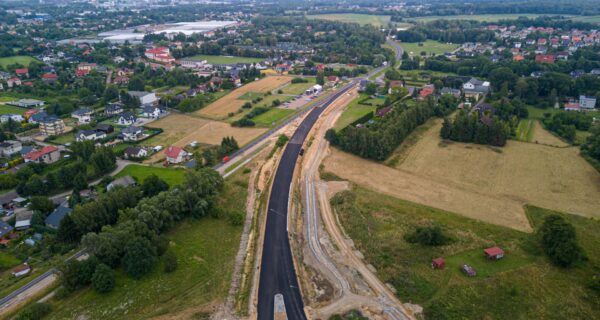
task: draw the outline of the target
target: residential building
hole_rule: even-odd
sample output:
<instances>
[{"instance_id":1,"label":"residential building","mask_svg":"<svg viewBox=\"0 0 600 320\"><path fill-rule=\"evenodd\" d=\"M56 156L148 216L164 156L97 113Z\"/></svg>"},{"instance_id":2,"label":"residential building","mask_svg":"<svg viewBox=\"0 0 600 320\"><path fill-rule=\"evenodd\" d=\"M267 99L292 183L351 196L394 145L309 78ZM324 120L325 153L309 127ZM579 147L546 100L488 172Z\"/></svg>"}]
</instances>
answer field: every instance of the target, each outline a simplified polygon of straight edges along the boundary
<instances>
[{"instance_id":1,"label":"residential building","mask_svg":"<svg viewBox=\"0 0 600 320\"><path fill-rule=\"evenodd\" d=\"M90 123L92 120L92 116L94 112L95 111L89 108L81 108L71 113L71 116L76 119L77 119L79 125L86 124Z\"/></svg>"},{"instance_id":2,"label":"residential building","mask_svg":"<svg viewBox=\"0 0 600 320\"><path fill-rule=\"evenodd\" d=\"M17 114L5 114L0 116L0 122L2 123L6 123L10 121L11 120L19 123L24 121L26 119L22 116Z\"/></svg>"},{"instance_id":3,"label":"residential building","mask_svg":"<svg viewBox=\"0 0 600 320\"><path fill-rule=\"evenodd\" d=\"M140 159L145 157L149 154L148 153L144 148L136 147L128 147L124 152L124 158L127 159Z\"/></svg>"},{"instance_id":4,"label":"residential building","mask_svg":"<svg viewBox=\"0 0 600 320\"><path fill-rule=\"evenodd\" d=\"M159 118L163 113L164 112L161 108L154 106L145 106L143 109L142 113L144 117L155 119Z\"/></svg>"},{"instance_id":5,"label":"residential building","mask_svg":"<svg viewBox=\"0 0 600 320\"><path fill-rule=\"evenodd\" d=\"M7 235L11 233L13 229L13 227L9 224L2 220L0 220L0 238L2 238Z\"/></svg>"},{"instance_id":6,"label":"residential building","mask_svg":"<svg viewBox=\"0 0 600 320\"><path fill-rule=\"evenodd\" d=\"M95 130L98 131L105 133L107 135L114 132L114 127L111 125L107 124L103 124L101 123L96 126Z\"/></svg>"},{"instance_id":7,"label":"residential building","mask_svg":"<svg viewBox=\"0 0 600 320\"><path fill-rule=\"evenodd\" d=\"M68 215L72 212L72 209L62 205L61 205L55 209L45 220L45 224L49 227L54 229L58 229L63 218Z\"/></svg>"},{"instance_id":8,"label":"residential building","mask_svg":"<svg viewBox=\"0 0 600 320\"><path fill-rule=\"evenodd\" d=\"M587 96L581 95L579 98L579 105L582 110L591 110L595 109L597 98L593 96Z\"/></svg>"},{"instance_id":9,"label":"residential building","mask_svg":"<svg viewBox=\"0 0 600 320\"><path fill-rule=\"evenodd\" d=\"M554 64L555 62L555 56L550 54L539 54L535 56L535 61L538 63L545 63Z\"/></svg>"},{"instance_id":10,"label":"residential building","mask_svg":"<svg viewBox=\"0 0 600 320\"><path fill-rule=\"evenodd\" d=\"M58 148L54 146L46 146L39 150L32 151L24 156L25 162L31 162L44 163L49 164L58 161L60 158L60 152Z\"/></svg>"},{"instance_id":11,"label":"residential building","mask_svg":"<svg viewBox=\"0 0 600 320\"><path fill-rule=\"evenodd\" d=\"M155 93L151 92L139 91L129 91L128 93L130 96L138 98L142 106L150 105L154 105L158 103L158 98L157 98Z\"/></svg>"},{"instance_id":12,"label":"residential building","mask_svg":"<svg viewBox=\"0 0 600 320\"><path fill-rule=\"evenodd\" d=\"M124 141L136 141L142 138L143 136L143 131L141 127L131 126L130 126L121 130L121 135Z\"/></svg>"},{"instance_id":13,"label":"residential building","mask_svg":"<svg viewBox=\"0 0 600 320\"><path fill-rule=\"evenodd\" d=\"M129 112L122 112L124 113L120 114L117 120L117 123L120 125L130 125L134 124L137 120L137 118L133 113Z\"/></svg>"},{"instance_id":14,"label":"residential building","mask_svg":"<svg viewBox=\"0 0 600 320\"><path fill-rule=\"evenodd\" d=\"M52 83L58 80L58 78L57 74L53 73L46 73L42 75L42 80L46 83Z\"/></svg>"},{"instance_id":15,"label":"residential building","mask_svg":"<svg viewBox=\"0 0 600 320\"><path fill-rule=\"evenodd\" d=\"M47 136L51 136L60 135L65 132L65 125L62 119L55 116L46 116L43 120L39 122L39 128L42 133Z\"/></svg>"},{"instance_id":16,"label":"residential building","mask_svg":"<svg viewBox=\"0 0 600 320\"><path fill-rule=\"evenodd\" d=\"M29 72L28 68L18 68L15 70L15 74L19 77L23 78L24 77L28 78L29 76Z\"/></svg>"},{"instance_id":17,"label":"residential building","mask_svg":"<svg viewBox=\"0 0 600 320\"><path fill-rule=\"evenodd\" d=\"M25 209L15 213L15 230L20 231L25 230L31 227L31 220L33 216L33 212Z\"/></svg>"},{"instance_id":18,"label":"residential building","mask_svg":"<svg viewBox=\"0 0 600 320\"><path fill-rule=\"evenodd\" d=\"M81 130L83 131L79 131L76 135L76 141L80 142L83 141L94 141L106 138L106 134L104 132L95 130Z\"/></svg>"},{"instance_id":19,"label":"residential building","mask_svg":"<svg viewBox=\"0 0 600 320\"><path fill-rule=\"evenodd\" d=\"M117 115L123 112L123 107L121 104L115 103L110 103L105 109L104 113L108 116L112 116Z\"/></svg>"},{"instance_id":20,"label":"residential building","mask_svg":"<svg viewBox=\"0 0 600 320\"><path fill-rule=\"evenodd\" d=\"M174 146L168 146L170 147L166 148L164 152L166 156L166 159L167 163L172 164L178 164L186 160L187 156L187 152L181 148Z\"/></svg>"},{"instance_id":21,"label":"residential building","mask_svg":"<svg viewBox=\"0 0 600 320\"><path fill-rule=\"evenodd\" d=\"M109 191L115 188L116 187L126 187L135 185L136 183L134 179L130 176L128 175L117 179L113 181L107 185L107 191Z\"/></svg>"},{"instance_id":22,"label":"residential building","mask_svg":"<svg viewBox=\"0 0 600 320\"><path fill-rule=\"evenodd\" d=\"M22 150L22 146L21 142L13 140L7 140L1 143L0 144L0 152L2 156L9 157L13 156L13 155L18 153Z\"/></svg>"}]
</instances>

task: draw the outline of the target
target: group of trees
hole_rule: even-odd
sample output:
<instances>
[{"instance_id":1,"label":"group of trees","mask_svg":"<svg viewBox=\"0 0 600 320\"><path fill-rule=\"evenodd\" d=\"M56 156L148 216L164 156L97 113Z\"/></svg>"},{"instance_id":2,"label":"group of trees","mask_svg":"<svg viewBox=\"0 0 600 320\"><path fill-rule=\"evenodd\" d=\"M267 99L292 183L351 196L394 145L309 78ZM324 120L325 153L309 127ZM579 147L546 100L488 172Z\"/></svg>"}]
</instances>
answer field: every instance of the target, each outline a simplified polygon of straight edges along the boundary
<instances>
[{"instance_id":1,"label":"group of trees","mask_svg":"<svg viewBox=\"0 0 600 320\"><path fill-rule=\"evenodd\" d=\"M553 132L562 138L572 143L575 141L577 130L585 131L589 131L592 125L593 117L587 113L573 112L558 112L550 116L550 114L546 114L543 120L545 128Z\"/></svg>"},{"instance_id":2,"label":"group of trees","mask_svg":"<svg viewBox=\"0 0 600 320\"><path fill-rule=\"evenodd\" d=\"M383 117L378 119L372 124L363 127L349 126L343 129L339 133L332 129L326 131L326 137L331 144L340 148L345 151L367 158L381 161L385 159L413 130L433 116L443 116L455 109L456 105L452 103L444 104L436 102L432 96L425 101L419 103L415 106L410 106L400 103L396 104L390 112Z\"/></svg>"},{"instance_id":3,"label":"group of trees","mask_svg":"<svg viewBox=\"0 0 600 320\"><path fill-rule=\"evenodd\" d=\"M225 137L223 138L220 146L211 148L207 148L203 150L201 155L198 157L201 162L205 166L209 167L214 165L221 161L225 156L230 155L240 149L237 142L233 136L230 137Z\"/></svg>"},{"instance_id":4,"label":"group of trees","mask_svg":"<svg viewBox=\"0 0 600 320\"><path fill-rule=\"evenodd\" d=\"M406 42L422 42L428 39L443 42L459 43L472 42L489 42L494 40L495 36L493 31L482 30L479 23L471 21L459 20L437 20L423 24L420 24L415 27L408 30L398 31L396 34L397 39Z\"/></svg>"},{"instance_id":5,"label":"group of trees","mask_svg":"<svg viewBox=\"0 0 600 320\"><path fill-rule=\"evenodd\" d=\"M583 153L596 160L600 162L600 126L595 126L591 131L591 135L587 138L586 142L582 145L582 149Z\"/></svg>"},{"instance_id":6,"label":"group of trees","mask_svg":"<svg viewBox=\"0 0 600 320\"><path fill-rule=\"evenodd\" d=\"M453 120L445 118L440 132L440 136L445 139L461 142L483 144L487 144L495 146L504 146L510 133L510 129L507 124L496 117L481 116L477 111L470 114L462 110ZM483 119L489 119L485 123Z\"/></svg>"},{"instance_id":7,"label":"group of trees","mask_svg":"<svg viewBox=\"0 0 600 320\"><path fill-rule=\"evenodd\" d=\"M575 228L561 216L557 215L550 215L545 218L544 222L539 231L540 242L544 251L553 263L562 267L569 267L581 260L584 256L583 251L577 242L576 233Z\"/></svg>"},{"instance_id":8,"label":"group of trees","mask_svg":"<svg viewBox=\"0 0 600 320\"><path fill-rule=\"evenodd\" d=\"M405 236L405 240L410 243L418 243L422 245L429 246L439 246L447 244L451 239L445 235L440 227L441 226L433 225L435 226L417 227L413 233L407 234Z\"/></svg>"}]
</instances>

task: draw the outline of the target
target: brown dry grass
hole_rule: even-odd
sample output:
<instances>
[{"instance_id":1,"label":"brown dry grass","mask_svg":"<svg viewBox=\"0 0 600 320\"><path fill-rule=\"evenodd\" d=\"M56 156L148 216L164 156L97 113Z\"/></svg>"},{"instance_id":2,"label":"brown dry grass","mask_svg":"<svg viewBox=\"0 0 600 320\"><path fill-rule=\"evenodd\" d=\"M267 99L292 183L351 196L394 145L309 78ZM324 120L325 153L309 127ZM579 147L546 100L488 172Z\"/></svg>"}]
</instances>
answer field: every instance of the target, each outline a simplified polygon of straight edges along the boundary
<instances>
[{"instance_id":1,"label":"brown dry grass","mask_svg":"<svg viewBox=\"0 0 600 320\"><path fill-rule=\"evenodd\" d=\"M532 142L552 146L565 147L569 145L557 137L543 128L539 121L536 120L534 125L533 132Z\"/></svg>"},{"instance_id":2,"label":"brown dry grass","mask_svg":"<svg viewBox=\"0 0 600 320\"><path fill-rule=\"evenodd\" d=\"M240 100L239 97L248 92L257 92L266 93L291 81L294 77L284 76L268 76L260 80L252 82L237 89L200 110L195 113L209 117L222 118L226 117L229 113L237 111L248 100Z\"/></svg>"},{"instance_id":3,"label":"brown dry grass","mask_svg":"<svg viewBox=\"0 0 600 320\"><path fill-rule=\"evenodd\" d=\"M418 143L408 150L408 154L398 168L392 168L335 150L325 162L325 170L374 190L414 202L462 214L469 217L524 231L532 231L523 210L524 203L552 209L587 216L600 216L600 174L578 155L578 150L574 148L559 148L530 143L510 141L500 152L484 146L456 143L445 145L440 143L439 132L442 123L438 120L436 124L426 132Z\"/></svg>"}]
</instances>

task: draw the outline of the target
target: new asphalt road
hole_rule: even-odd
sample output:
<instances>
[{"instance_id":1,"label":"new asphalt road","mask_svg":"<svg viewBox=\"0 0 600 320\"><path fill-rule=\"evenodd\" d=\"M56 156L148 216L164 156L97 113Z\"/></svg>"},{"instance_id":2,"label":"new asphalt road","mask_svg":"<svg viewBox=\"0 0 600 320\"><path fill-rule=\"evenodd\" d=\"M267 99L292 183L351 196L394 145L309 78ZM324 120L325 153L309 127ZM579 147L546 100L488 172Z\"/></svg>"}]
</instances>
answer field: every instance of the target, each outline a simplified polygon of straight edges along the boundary
<instances>
[{"instance_id":1,"label":"new asphalt road","mask_svg":"<svg viewBox=\"0 0 600 320\"><path fill-rule=\"evenodd\" d=\"M313 109L302 122L285 148L275 175L269 200L265 235L262 254L258 299L258 320L274 320L274 297L277 293L283 295L288 320L302 320L306 319L301 293L299 288L287 231L288 207L289 194L294 170L303 143L312 127L324 109L340 96L346 93L356 82L352 82L327 99L322 105Z\"/></svg>"}]
</instances>

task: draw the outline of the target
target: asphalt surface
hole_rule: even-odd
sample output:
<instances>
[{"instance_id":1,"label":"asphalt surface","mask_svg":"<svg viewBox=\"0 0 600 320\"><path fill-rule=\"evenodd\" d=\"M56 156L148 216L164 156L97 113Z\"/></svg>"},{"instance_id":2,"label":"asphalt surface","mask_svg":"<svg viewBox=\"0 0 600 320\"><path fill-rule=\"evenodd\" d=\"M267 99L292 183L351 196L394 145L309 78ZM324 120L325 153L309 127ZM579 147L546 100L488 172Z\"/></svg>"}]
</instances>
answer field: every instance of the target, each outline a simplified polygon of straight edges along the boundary
<instances>
[{"instance_id":1,"label":"asphalt surface","mask_svg":"<svg viewBox=\"0 0 600 320\"><path fill-rule=\"evenodd\" d=\"M283 295L288 320L303 320L307 318L304 312L304 306L296 275L287 231L288 203L290 190L293 174L302 145L312 127L324 109L340 96L346 93L356 82L352 82L330 97L320 106L313 109L302 122L291 138L284 151L275 175L269 200L265 234L263 246L258 295L258 320L272 320L274 316L274 297L277 293Z\"/></svg>"}]
</instances>

